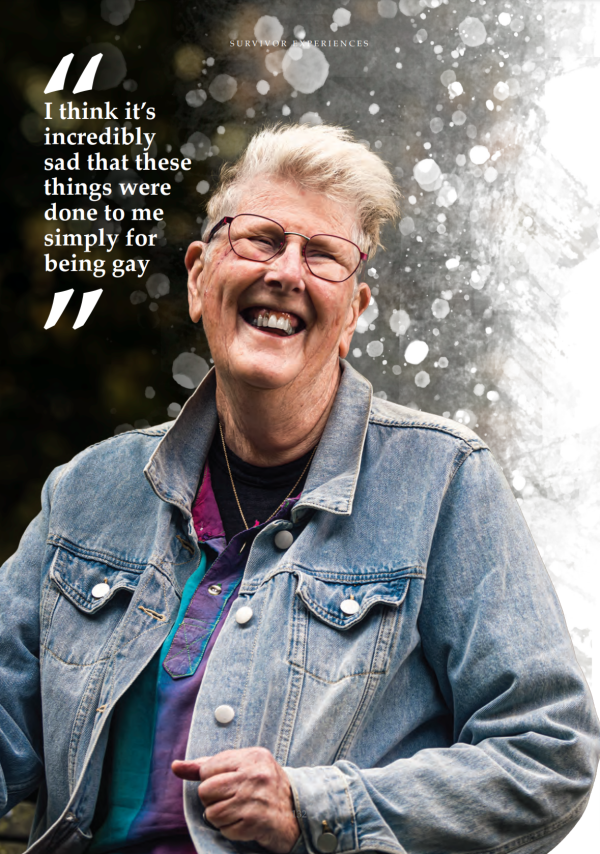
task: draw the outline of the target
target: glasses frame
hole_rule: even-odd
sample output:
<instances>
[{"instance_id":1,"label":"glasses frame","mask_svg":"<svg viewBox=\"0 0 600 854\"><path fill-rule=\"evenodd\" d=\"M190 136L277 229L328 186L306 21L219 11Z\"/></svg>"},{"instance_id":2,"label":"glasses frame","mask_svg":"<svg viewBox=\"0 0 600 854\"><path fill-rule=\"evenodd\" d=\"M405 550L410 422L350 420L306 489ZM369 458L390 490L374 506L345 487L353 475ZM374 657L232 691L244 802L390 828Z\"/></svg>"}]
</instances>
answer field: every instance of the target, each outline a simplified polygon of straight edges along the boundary
<instances>
[{"instance_id":1,"label":"glasses frame","mask_svg":"<svg viewBox=\"0 0 600 854\"><path fill-rule=\"evenodd\" d=\"M284 252L287 244L286 236L291 235L299 236L307 241L302 248L302 256L310 273L316 277L328 282L339 283L346 281L355 274L363 262L367 260L368 255L364 252L351 240L332 234L318 233L309 237L300 233L291 231L285 231L282 225L273 219L256 214L246 212L238 214L234 217L225 216L213 227L206 242L210 243L214 236L224 225L228 225L228 239L233 252L240 258L258 263L267 263ZM357 248L360 258L354 270L346 278L339 280L328 279L313 272L306 257L306 247L311 239L319 236L332 237L349 243ZM278 249L269 258L257 260L240 255L236 250L231 239L230 228L233 221L240 216L254 216L263 219L276 225L283 230L283 240Z\"/></svg>"}]
</instances>

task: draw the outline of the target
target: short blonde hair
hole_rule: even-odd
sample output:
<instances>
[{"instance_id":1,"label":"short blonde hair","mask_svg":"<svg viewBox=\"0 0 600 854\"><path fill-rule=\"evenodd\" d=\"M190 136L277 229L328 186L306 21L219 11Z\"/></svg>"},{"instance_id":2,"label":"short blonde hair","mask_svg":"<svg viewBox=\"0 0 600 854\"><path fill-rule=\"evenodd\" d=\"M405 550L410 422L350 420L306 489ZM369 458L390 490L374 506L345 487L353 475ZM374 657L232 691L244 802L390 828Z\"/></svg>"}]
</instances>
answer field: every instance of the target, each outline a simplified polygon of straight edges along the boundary
<instances>
[{"instance_id":1,"label":"short blonde hair","mask_svg":"<svg viewBox=\"0 0 600 854\"><path fill-rule=\"evenodd\" d=\"M205 230L205 236L222 217L236 214L245 183L259 176L270 176L294 181L303 189L321 193L330 199L347 205L356 214L358 229L355 239L370 258L381 244L380 229L385 222L397 219L400 193L386 164L363 144L355 141L349 131L337 126L323 124L315 126L296 124L265 128L254 136L239 159L222 167L217 188L207 205L208 221Z\"/></svg>"}]
</instances>

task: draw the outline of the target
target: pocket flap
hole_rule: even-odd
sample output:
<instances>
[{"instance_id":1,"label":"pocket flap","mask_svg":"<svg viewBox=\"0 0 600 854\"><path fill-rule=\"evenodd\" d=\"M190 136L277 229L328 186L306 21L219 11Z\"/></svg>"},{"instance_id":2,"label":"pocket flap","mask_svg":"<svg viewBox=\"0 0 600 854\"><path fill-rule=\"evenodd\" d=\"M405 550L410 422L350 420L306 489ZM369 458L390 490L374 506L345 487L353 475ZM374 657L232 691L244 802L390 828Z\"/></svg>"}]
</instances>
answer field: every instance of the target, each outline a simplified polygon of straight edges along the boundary
<instances>
[{"instance_id":1,"label":"pocket flap","mask_svg":"<svg viewBox=\"0 0 600 854\"><path fill-rule=\"evenodd\" d=\"M349 629L364 618L367 613L375 606L381 604L396 608L405 600L410 579L406 577L392 580L365 580L358 583L333 583L323 581L315 577L301 572L296 593L311 612L325 623L342 630ZM357 606L348 603L356 602Z\"/></svg>"},{"instance_id":2,"label":"pocket flap","mask_svg":"<svg viewBox=\"0 0 600 854\"><path fill-rule=\"evenodd\" d=\"M142 572L117 568L93 558L80 556L59 548L50 571L50 576L63 595L82 611L92 614L99 610L114 597L119 590L135 591ZM103 595L97 595L105 589L99 585L105 585L109 588Z\"/></svg>"}]
</instances>

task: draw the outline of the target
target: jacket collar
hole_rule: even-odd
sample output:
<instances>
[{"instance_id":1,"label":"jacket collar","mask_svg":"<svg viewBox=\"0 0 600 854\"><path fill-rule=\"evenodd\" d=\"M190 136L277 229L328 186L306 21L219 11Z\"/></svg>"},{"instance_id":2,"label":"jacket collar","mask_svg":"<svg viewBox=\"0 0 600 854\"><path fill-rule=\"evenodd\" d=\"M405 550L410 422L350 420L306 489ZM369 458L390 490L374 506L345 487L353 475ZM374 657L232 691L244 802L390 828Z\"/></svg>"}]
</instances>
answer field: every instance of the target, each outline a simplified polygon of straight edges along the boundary
<instances>
[{"instance_id":1,"label":"jacket collar","mask_svg":"<svg viewBox=\"0 0 600 854\"><path fill-rule=\"evenodd\" d=\"M342 376L330 415L311 466L304 490L292 513L294 521L303 514L303 508L316 508L343 515L351 513L371 407L372 389L370 383L342 359ZM214 367L185 404L176 420L156 448L144 470L145 475L158 497L179 507L188 519L191 515L191 510L204 464L217 426L217 417L215 397L216 381Z\"/></svg>"}]
</instances>

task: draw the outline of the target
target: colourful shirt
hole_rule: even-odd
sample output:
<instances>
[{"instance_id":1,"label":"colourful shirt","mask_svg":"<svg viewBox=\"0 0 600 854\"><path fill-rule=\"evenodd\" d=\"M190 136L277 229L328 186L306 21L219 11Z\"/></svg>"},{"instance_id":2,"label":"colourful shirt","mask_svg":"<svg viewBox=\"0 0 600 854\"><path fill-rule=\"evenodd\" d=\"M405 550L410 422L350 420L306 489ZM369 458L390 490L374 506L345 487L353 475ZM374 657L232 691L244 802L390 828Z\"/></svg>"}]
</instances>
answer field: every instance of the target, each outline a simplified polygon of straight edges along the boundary
<instances>
[{"instance_id":1,"label":"colourful shirt","mask_svg":"<svg viewBox=\"0 0 600 854\"><path fill-rule=\"evenodd\" d=\"M171 772L171 761L185 757L188 735L195 702L210 655L226 617L237 595L252 540L266 523L238 533L226 544L223 526L211 484L210 469L206 463L202 484L192 509L193 520L198 539L204 545L201 563L185 585L177 619L161 649L116 706L106 758L100 805L104 818L97 827L89 851L93 854L196 854L185 823L183 808L183 783ZM285 518L298 497L286 500L274 518Z\"/></svg>"}]
</instances>

